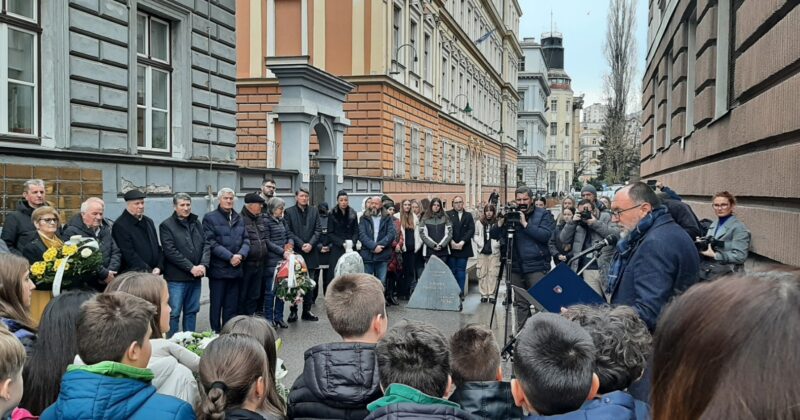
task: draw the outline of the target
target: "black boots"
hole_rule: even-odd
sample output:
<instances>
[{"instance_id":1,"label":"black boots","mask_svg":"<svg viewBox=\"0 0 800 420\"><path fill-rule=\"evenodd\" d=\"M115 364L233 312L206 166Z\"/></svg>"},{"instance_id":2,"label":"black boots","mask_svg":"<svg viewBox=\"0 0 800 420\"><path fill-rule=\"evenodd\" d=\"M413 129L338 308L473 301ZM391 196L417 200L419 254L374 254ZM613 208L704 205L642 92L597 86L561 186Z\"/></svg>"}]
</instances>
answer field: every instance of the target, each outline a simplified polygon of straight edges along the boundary
<instances>
[{"instance_id":1,"label":"black boots","mask_svg":"<svg viewBox=\"0 0 800 420\"><path fill-rule=\"evenodd\" d=\"M303 310L301 317L303 321L317 321L319 320L318 316L317 316L310 311L311 304L305 305L304 303ZM296 322L298 318L298 312L297 307L298 306L294 305L290 307L290 314L287 320L290 323Z\"/></svg>"},{"instance_id":2,"label":"black boots","mask_svg":"<svg viewBox=\"0 0 800 420\"><path fill-rule=\"evenodd\" d=\"M298 318L297 311L297 306L294 305L290 307L290 314L287 320L290 323L296 322Z\"/></svg>"}]
</instances>

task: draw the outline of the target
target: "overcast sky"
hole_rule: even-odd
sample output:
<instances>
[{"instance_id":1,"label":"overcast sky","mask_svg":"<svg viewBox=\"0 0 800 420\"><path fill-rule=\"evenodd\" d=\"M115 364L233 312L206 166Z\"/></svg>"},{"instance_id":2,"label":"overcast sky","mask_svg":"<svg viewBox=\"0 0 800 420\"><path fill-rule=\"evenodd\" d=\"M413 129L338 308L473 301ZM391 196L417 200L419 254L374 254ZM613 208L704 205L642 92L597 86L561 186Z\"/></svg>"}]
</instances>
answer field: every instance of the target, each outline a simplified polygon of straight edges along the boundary
<instances>
[{"instance_id":1,"label":"overcast sky","mask_svg":"<svg viewBox=\"0 0 800 420\"><path fill-rule=\"evenodd\" d=\"M561 32L564 37L566 71L572 79L572 87L576 95L585 94L585 107L603 99L603 76L607 71L607 64L603 55L603 48L606 32L606 20L609 0L519 0L523 13L520 23L520 38L534 37L539 41L543 32L549 32L551 27L551 11L553 25L556 31ZM646 48L648 4L647 0L637 0L637 68L636 85L634 89L638 92L645 59Z\"/></svg>"}]
</instances>

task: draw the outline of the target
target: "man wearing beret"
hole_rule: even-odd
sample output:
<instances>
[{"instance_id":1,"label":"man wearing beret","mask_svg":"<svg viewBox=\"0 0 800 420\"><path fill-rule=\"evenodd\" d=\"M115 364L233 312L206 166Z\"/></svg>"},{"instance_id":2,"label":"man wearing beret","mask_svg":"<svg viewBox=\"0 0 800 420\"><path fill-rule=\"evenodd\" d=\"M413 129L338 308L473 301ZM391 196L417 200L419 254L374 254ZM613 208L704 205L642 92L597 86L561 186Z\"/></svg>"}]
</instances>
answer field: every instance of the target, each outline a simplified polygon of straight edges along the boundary
<instances>
[{"instance_id":1,"label":"man wearing beret","mask_svg":"<svg viewBox=\"0 0 800 420\"><path fill-rule=\"evenodd\" d=\"M249 253L243 264L243 281L239 290L238 313L242 315L254 315L260 308L259 302L263 302L262 287L264 272L268 251L268 227L262 213L262 209L265 201L260 194L253 192L245 195L244 199L245 203L240 213L250 242L250 248Z\"/></svg>"},{"instance_id":2,"label":"man wearing beret","mask_svg":"<svg viewBox=\"0 0 800 420\"><path fill-rule=\"evenodd\" d=\"M154 274L160 274L163 267L163 256L162 249L159 244L154 222L148 217L144 215L144 204L145 194L136 188L125 192L126 208L112 226L112 235L122 254L122 262L120 272L134 271L143 272L150 272Z\"/></svg>"}]
</instances>

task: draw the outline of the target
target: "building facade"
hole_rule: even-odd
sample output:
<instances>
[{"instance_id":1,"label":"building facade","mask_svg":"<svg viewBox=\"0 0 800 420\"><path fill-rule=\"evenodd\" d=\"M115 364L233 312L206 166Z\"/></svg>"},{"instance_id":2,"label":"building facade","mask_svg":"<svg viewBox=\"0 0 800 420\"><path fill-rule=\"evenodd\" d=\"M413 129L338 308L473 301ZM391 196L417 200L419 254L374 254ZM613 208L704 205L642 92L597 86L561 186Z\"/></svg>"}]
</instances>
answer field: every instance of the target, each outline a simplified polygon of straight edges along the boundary
<instances>
[{"instance_id":1,"label":"building facade","mask_svg":"<svg viewBox=\"0 0 800 420\"><path fill-rule=\"evenodd\" d=\"M195 211L201 214L215 206L212 196L222 186L240 189L242 176L236 163L235 0L188 1L184 0L117 0L21 1L1 0L0 9L0 104L0 164L4 181L4 212L13 211L22 191L22 182L32 177L46 180L48 199L66 218L77 212L82 200L92 195L106 199L106 217L116 218L124 208L123 193L135 187L146 191L149 196L147 212L158 222L172 213L172 193L187 192L195 199Z\"/></svg>"},{"instance_id":2,"label":"building facade","mask_svg":"<svg viewBox=\"0 0 800 420\"><path fill-rule=\"evenodd\" d=\"M310 138L283 138L282 122L275 107L290 99L263 58L304 57L310 65L353 85L344 103L342 167L342 181L355 177L368 178L394 199L464 196L470 206L486 200L493 188L501 188L506 170L513 191L517 160L516 120L519 99L516 87L518 67L522 54L518 40L518 25L521 11L517 0L391 1L357 0L337 3L320 0L240 0L238 19L238 83L238 163L249 168L275 168L313 174L317 163L313 157L290 168L284 160L289 142L309 142L312 156L319 147L314 131Z\"/></svg>"},{"instance_id":3,"label":"building facade","mask_svg":"<svg viewBox=\"0 0 800 420\"><path fill-rule=\"evenodd\" d=\"M551 92L548 98L549 125L547 133L547 152L546 163L548 192L569 192L572 186L575 169L575 135L576 109L579 118L582 99L579 104L574 103L576 99L571 86L571 80L564 68L563 34L556 32L542 34L542 47L548 70L548 80Z\"/></svg>"},{"instance_id":4,"label":"building facade","mask_svg":"<svg viewBox=\"0 0 800 420\"><path fill-rule=\"evenodd\" d=\"M525 38L521 43L523 57L519 69L518 90L520 98L517 126L517 146L519 150L517 174L517 183L526 185L538 192L547 192L547 174L546 161L547 131L549 127L547 107L547 99L550 95L550 88L548 80L548 72L541 46L534 38Z\"/></svg>"},{"instance_id":5,"label":"building facade","mask_svg":"<svg viewBox=\"0 0 800 420\"><path fill-rule=\"evenodd\" d=\"M606 106L600 103L596 103L583 108L582 132L580 136L580 159L579 170L580 174L578 177L581 182L586 182L600 175L600 163L599 158L602 151L601 143L604 138L601 131L605 122Z\"/></svg>"},{"instance_id":6,"label":"building facade","mask_svg":"<svg viewBox=\"0 0 800 420\"><path fill-rule=\"evenodd\" d=\"M800 58L800 34L797 30L800 6L794 1L773 1L769 2L721 0L695 2L686 0L652 1L649 8L649 44L642 96L641 177L647 179L659 179L683 196L701 218L713 218L711 195L724 189L738 197L735 213L748 227L752 234L751 253L756 261L770 261L800 266L800 249L796 245L800 232L800 173L797 166L800 155L800 104L796 99L800 86L800 74L796 64Z\"/></svg>"}]
</instances>

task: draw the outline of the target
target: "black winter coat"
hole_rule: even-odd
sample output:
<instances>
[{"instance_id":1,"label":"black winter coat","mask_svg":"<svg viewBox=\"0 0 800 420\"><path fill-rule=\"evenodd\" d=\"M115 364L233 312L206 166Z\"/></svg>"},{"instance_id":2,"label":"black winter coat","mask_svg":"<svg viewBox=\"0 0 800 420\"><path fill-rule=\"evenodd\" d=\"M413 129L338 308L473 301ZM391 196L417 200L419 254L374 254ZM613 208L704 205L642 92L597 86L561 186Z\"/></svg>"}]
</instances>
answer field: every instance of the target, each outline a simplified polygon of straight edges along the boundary
<instances>
[{"instance_id":1,"label":"black winter coat","mask_svg":"<svg viewBox=\"0 0 800 420\"><path fill-rule=\"evenodd\" d=\"M677 224L681 226L687 233L693 242L698 237L704 236L699 221L689 205L681 201L670 199L662 199L662 203L666 206L669 213Z\"/></svg>"},{"instance_id":2,"label":"black winter coat","mask_svg":"<svg viewBox=\"0 0 800 420\"><path fill-rule=\"evenodd\" d=\"M284 248L287 243L294 244L288 233L288 227L284 218L278 219L272 216L265 215L267 230L267 240L268 250L266 267L270 270L274 271L274 269L283 259Z\"/></svg>"},{"instance_id":3,"label":"black winter coat","mask_svg":"<svg viewBox=\"0 0 800 420\"><path fill-rule=\"evenodd\" d=\"M322 231L318 211L315 207L307 206L305 210L301 211L299 207L296 205L285 210L285 214L284 218L287 224L290 236L295 244L294 251L303 257L309 270L315 269L319 266L317 245ZM301 248L304 243L310 244L312 249L307 253L303 252Z\"/></svg>"},{"instance_id":4,"label":"black winter coat","mask_svg":"<svg viewBox=\"0 0 800 420\"><path fill-rule=\"evenodd\" d=\"M268 230L264 216L260 213L254 215L248 211L246 207L243 207L240 213L244 222L250 245L250 250L245 263L252 266L263 265L266 261L268 250L267 242Z\"/></svg>"},{"instance_id":5,"label":"black winter coat","mask_svg":"<svg viewBox=\"0 0 800 420\"><path fill-rule=\"evenodd\" d=\"M375 345L363 343L332 343L315 346L307 350L304 355L305 360L304 371L296 380L290 392L288 402L288 417L294 419L363 419L369 414L366 405L382 396L376 357L374 353Z\"/></svg>"},{"instance_id":6,"label":"black winter coat","mask_svg":"<svg viewBox=\"0 0 800 420\"><path fill-rule=\"evenodd\" d=\"M357 216L355 211L350 207L347 208L346 212L342 212L337 206L329 213L328 220L328 238L331 245L331 253L329 259L329 264L331 268L335 268L336 264L345 251L343 244L347 240L352 240L354 248L358 240L359 233Z\"/></svg>"},{"instance_id":7,"label":"black winter coat","mask_svg":"<svg viewBox=\"0 0 800 420\"><path fill-rule=\"evenodd\" d=\"M523 413L521 409L515 405L509 382L491 381L485 382L468 382L458 386L454 393L450 396L449 400L461 405L462 409L481 419L519 419L523 417Z\"/></svg>"},{"instance_id":8,"label":"black winter coat","mask_svg":"<svg viewBox=\"0 0 800 420\"><path fill-rule=\"evenodd\" d=\"M163 255L153 221L145 215L139 221L125 209L112 226L112 237L121 251L122 259L120 272L133 271L151 272L155 267L163 270Z\"/></svg>"},{"instance_id":9,"label":"black winter coat","mask_svg":"<svg viewBox=\"0 0 800 420\"><path fill-rule=\"evenodd\" d=\"M249 240L242 217L236 211L224 212L219 206L216 210L205 215L202 221L206 241L210 247L211 256L208 276L213 279L232 279L241 278L243 274L242 267L244 262L235 267L231 265L230 260L235 254L239 254L246 260L249 254Z\"/></svg>"},{"instance_id":10,"label":"black winter coat","mask_svg":"<svg viewBox=\"0 0 800 420\"><path fill-rule=\"evenodd\" d=\"M210 263L210 246L205 240L203 227L197 215L191 214L185 219L180 219L174 212L173 215L163 221L159 227L162 246L165 258L164 265L164 278L168 281L192 281L201 279L191 275L191 269L197 265L204 265L208 270Z\"/></svg>"},{"instance_id":11,"label":"black winter coat","mask_svg":"<svg viewBox=\"0 0 800 420\"><path fill-rule=\"evenodd\" d=\"M452 227L452 242L459 242L463 241L464 245L462 249L458 250L450 248L450 256L458 258L470 258L474 256L473 250L471 242L475 232L475 223L472 214L464 210L460 221L458 217L458 213L454 210L449 211L447 211L447 215L450 219Z\"/></svg>"},{"instance_id":12,"label":"black winter coat","mask_svg":"<svg viewBox=\"0 0 800 420\"><path fill-rule=\"evenodd\" d=\"M22 248L25 248L20 243L23 236L31 232L37 231L31 219L31 215L34 209L28 205L27 200L20 200L17 205L17 210L6 215L5 222L0 237L7 244L9 251L17 255L22 256Z\"/></svg>"},{"instance_id":13,"label":"black winter coat","mask_svg":"<svg viewBox=\"0 0 800 420\"><path fill-rule=\"evenodd\" d=\"M526 215L527 221L527 227L523 229L521 225L517 228L514 238L514 253L512 261L512 273L523 274L548 271L551 267L550 263L551 259L548 244L556 225L552 213L546 209L534 208L533 212ZM504 236L503 243L508 240Z\"/></svg>"},{"instance_id":14,"label":"black winter coat","mask_svg":"<svg viewBox=\"0 0 800 420\"><path fill-rule=\"evenodd\" d=\"M80 214L77 214L72 217L64 228L61 235L62 239L66 241L72 236L79 235L83 237L90 237L95 239L99 243L103 261L102 267L99 270L95 279L88 279L86 283L101 293L106 287L105 279L107 278L109 271L119 272L121 264L121 252L112 236L112 226L110 220L104 219L102 225L96 235L95 230L85 225Z\"/></svg>"}]
</instances>

